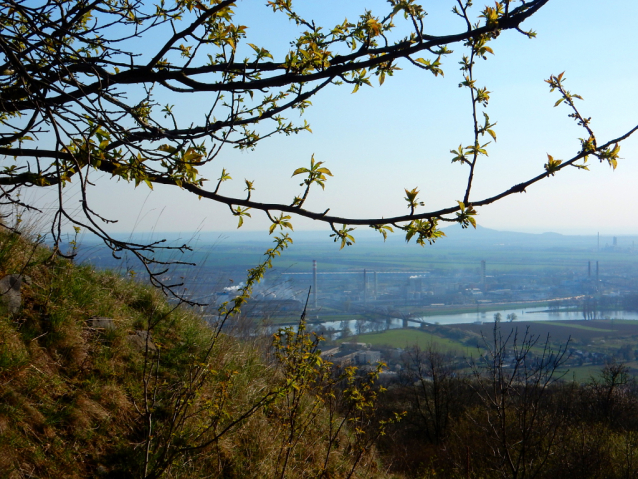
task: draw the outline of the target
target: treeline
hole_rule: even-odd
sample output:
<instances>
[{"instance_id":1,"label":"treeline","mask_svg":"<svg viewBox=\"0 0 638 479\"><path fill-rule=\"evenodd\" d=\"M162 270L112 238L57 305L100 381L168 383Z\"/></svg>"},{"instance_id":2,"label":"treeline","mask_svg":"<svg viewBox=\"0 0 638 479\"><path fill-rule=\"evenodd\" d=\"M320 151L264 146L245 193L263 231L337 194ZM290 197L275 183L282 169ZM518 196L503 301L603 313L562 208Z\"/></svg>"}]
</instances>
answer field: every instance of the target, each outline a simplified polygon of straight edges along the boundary
<instances>
[{"instance_id":1,"label":"treeline","mask_svg":"<svg viewBox=\"0 0 638 479\"><path fill-rule=\"evenodd\" d=\"M542 341L528 332L504 334L495 326L492 337L485 341L482 356L469 362L466 371L459 370L456 359L431 347L424 350L414 347L403 356L403 370L380 397L377 410L380 418L397 410L405 411L402 421L388 426L386 435L380 438L378 446L390 470L405 477L476 478L638 478L638 386L622 363L610 363L603 367L599 375L585 384L578 383L561 367L567 358L566 346L553 351L548 341Z\"/></svg>"}]
</instances>

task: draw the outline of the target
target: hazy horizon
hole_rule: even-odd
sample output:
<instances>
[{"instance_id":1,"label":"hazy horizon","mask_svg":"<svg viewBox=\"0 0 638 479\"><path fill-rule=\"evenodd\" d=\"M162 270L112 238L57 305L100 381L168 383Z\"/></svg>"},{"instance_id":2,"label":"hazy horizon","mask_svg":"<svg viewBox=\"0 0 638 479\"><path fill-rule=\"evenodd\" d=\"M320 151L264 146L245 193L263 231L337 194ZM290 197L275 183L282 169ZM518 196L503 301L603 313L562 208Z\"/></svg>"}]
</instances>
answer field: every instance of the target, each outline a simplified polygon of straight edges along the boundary
<instances>
[{"instance_id":1,"label":"hazy horizon","mask_svg":"<svg viewBox=\"0 0 638 479\"><path fill-rule=\"evenodd\" d=\"M609 229L591 232L587 230L567 229L561 231L537 229L501 229L477 224L476 231L484 231L533 235L587 236L604 238L623 237L638 237L638 228L633 232L616 232ZM179 235L184 236L201 234L210 235L216 234L233 235L251 235L262 234L270 236L266 228L258 229L247 229L243 228L238 229L202 230L167 231L149 229L129 231L125 230L115 230L111 233L118 235L145 235L152 234L157 236L166 235L174 236ZM319 229L296 229L292 231L288 230L284 231L293 236L297 234L312 234L328 236L333 233L328 227ZM354 234L369 237L377 237L383 240L382 236L368 227L362 226L355 229ZM472 228L461 230L459 224L451 224L439 228L443 231L448 233L456 228L460 230L458 234L472 234ZM404 240L404 234L399 230L395 229L394 233L389 233L387 238L397 237Z\"/></svg>"}]
</instances>

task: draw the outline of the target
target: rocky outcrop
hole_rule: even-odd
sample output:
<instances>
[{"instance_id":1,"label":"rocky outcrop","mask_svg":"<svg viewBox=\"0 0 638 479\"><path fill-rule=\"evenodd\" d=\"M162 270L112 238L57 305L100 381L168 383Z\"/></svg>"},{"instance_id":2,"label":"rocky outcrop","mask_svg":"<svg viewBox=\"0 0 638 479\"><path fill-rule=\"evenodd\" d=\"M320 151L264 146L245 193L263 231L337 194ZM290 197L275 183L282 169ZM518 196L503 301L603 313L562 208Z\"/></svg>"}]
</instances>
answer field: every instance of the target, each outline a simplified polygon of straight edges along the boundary
<instances>
[{"instance_id":1,"label":"rocky outcrop","mask_svg":"<svg viewBox=\"0 0 638 479\"><path fill-rule=\"evenodd\" d=\"M9 314L16 314L20 309L22 305L22 297L21 288L23 283L28 284L30 283L30 277L18 274L10 274L12 275L7 275L0 279L0 309Z\"/></svg>"},{"instance_id":2,"label":"rocky outcrop","mask_svg":"<svg viewBox=\"0 0 638 479\"><path fill-rule=\"evenodd\" d=\"M136 330L134 334L128 336L128 340L131 345L136 349L145 353L148 342L148 351L153 352L157 350L157 346L153 343L149 332L144 330Z\"/></svg>"},{"instance_id":3,"label":"rocky outcrop","mask_svg":"<svg viewBox=\"0 0 638 479\"><path fill-rule=\"evenodd\" d=\"M92 317L87 320L87 325L91 328L105 330L112 330L116 329L116 325L115 320L111 318L101 317Z\"/></svg>"}]
</instances>

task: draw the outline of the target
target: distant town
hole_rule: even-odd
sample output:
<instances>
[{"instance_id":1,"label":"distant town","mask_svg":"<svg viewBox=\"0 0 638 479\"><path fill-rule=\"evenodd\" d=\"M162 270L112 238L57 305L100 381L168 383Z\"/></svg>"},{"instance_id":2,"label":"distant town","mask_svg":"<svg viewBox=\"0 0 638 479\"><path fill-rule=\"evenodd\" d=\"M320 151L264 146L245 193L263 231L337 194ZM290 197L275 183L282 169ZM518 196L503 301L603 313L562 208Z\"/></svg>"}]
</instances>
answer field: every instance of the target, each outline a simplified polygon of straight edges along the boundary
<instances>
[{"instance_id":1,"label":"distant town","mask_svg":"<svg viewBox=\"0 0 638 479\"><path fill-rule=\"evenodd\" d=\"M598 319L614 316L618 311L638 311L638 251L635 247L636 237L607 235L575 236L502 232L480 227L476 230L446 229L446 236L433 245L424 247L408 244L397 234L386 242L365 230L355 245L341 250L321 233L300 232L291 247L275 262L244 311L247 316L280 324L294 323L305 308L310 321L373 320L377 322L401 319L413 327L422 318L432 316L538 307L578 311L582 319ZM200 237L193 241L193 253L182 260L197 263L195 268L176 265L167 275L167 281L175 283L183 282L184 294L197 302L215 305L232 299L242 285L247 270L259 262L270 242L269 236L255 233L236 236L220 234ZM91 245L85 248L85 259L100 267L138 268L134 261L114 262L111 255Z\"/></svg>"}]
</instances>

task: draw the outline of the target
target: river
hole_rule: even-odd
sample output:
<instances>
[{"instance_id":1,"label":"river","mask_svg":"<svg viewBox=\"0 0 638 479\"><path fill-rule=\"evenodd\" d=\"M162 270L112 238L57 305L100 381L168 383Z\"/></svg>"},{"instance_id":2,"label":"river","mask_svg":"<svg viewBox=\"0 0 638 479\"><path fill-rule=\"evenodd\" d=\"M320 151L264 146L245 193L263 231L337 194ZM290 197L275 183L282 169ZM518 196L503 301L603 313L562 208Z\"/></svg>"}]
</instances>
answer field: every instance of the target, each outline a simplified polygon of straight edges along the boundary
<instances>
[{"instance_id":1,"label":"river","mask_svg":"<svg viewBox=\"0 0 638 479\"><path fill-rule=\"evenodd\" d=\"M515 322L526 321L557 321L584 320L582 311L556 310L549 310L545 307L534 307L536 308L511 309L497 311L431 315L408 319L407 327L420 327L422 323L434 325L446 325L476 323L490 323L494 321L494 316L497 312L501 314L502 321L507 322L508 315L515 314L516 318ZM367 320L363 321L359 320L333 321L321 322L324 327L339 331L346 325L353 333L377 331L388 329L396 329L404 327L404 320L398 318L375 320ZM638 312L618 311L607 311L599 314L600 319L638 320ZM318 324L313 321L313 325Z\"/></svg>"}]
</instances>

